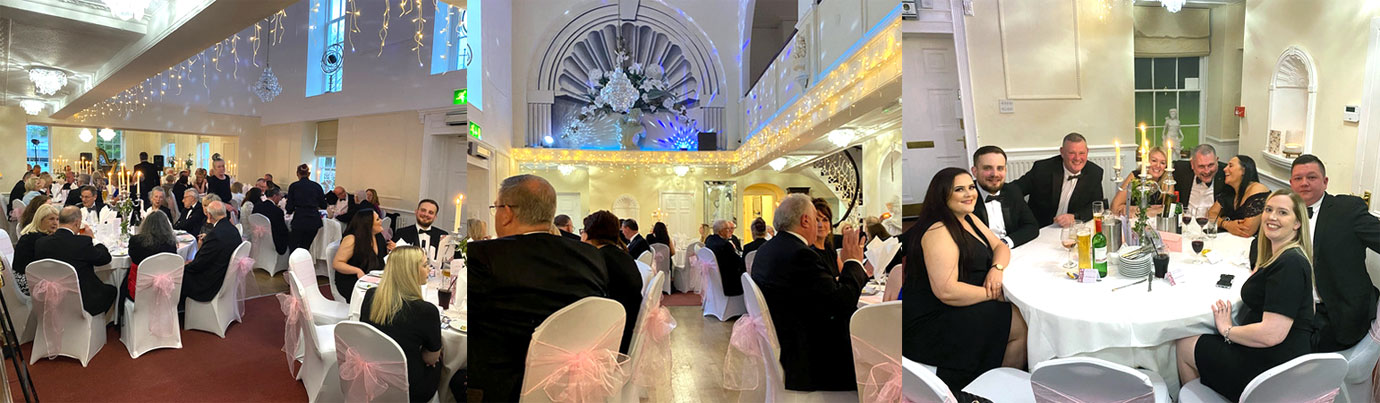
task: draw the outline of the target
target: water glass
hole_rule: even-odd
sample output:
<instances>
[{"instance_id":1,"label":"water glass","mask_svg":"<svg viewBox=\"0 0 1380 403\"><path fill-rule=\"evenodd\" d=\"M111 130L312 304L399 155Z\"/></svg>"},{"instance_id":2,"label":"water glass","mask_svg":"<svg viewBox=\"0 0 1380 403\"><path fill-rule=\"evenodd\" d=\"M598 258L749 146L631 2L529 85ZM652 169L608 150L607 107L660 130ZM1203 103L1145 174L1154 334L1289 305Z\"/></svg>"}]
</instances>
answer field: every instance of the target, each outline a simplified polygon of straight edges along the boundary
<instances>
[{"instance_id":1,"label":"water glass","mask_svg":"<svg viewBox=\"0 0 1380 403\"><path fill-rule=\"evenodd\" d=\"M1066 250L1066 259L1062 266L1066 269L1071 269L1077 266L1076 257L1073 253L1073 248L1076 244L1077 238L1078 225L1075 225L1061 229L1060 240L1062 245Z\"/></svg>"}]
</instances>

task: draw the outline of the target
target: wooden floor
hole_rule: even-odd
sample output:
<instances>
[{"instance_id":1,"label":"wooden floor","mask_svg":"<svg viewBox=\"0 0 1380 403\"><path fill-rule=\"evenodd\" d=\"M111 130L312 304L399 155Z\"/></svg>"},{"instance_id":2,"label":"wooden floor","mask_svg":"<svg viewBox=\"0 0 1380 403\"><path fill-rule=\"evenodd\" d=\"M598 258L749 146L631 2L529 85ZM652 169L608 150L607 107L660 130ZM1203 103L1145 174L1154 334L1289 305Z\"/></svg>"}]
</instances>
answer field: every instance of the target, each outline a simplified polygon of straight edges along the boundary
<instances>
[{"instance_id":1,"label":"wooden floor","mask_svg":"<svg viewBox=\"0 0 1380 403\"><path fill-rule=\"evenodd\" d=\"M733 321L720 322L712 316L702 316L702 308L698 306L669 307L678 327L672 332L672 360L671 386L669 392L660 390L648 395L651 402L732 402L738 400L738 392L722 388L722 366L729 342Z\"/></svg>"}]
</instances>

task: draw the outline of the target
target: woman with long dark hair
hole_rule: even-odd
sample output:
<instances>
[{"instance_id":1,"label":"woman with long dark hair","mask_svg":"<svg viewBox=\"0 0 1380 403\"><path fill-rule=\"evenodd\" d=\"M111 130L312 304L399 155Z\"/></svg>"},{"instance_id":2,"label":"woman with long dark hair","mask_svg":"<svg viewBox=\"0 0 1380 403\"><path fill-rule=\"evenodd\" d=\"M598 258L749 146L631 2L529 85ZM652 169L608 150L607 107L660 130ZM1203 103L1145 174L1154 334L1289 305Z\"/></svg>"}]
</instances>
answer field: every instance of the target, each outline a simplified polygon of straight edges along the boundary
<instances>
[{"instance_id":1,"label":"woman with long dark hair","mask_svg":"<svg viewBox=\"0 0 1380 403\"><path fill-rule=\"evenodd\" d=\"M384 258L395 246L393 242L386 240L382 234L382 222L372 209L362 209L353 216L337 251L333 265L337 290L349 302L355 282L371 271L384 269Z\"/></svg>"},{"instance_id":2,"label":"woman with long dark hair","mask_svg":"<svg viewBox=\"0 0 1380 403\"><path fill-rule=\"evenodd\" d=\"M1219 198L1209 210L1208 216L1217 220L1219 227L1238 237L1250 237L1256 234L1269 192L1268 188L1260 183L1255 163L1251 157L1243 155L1237 155L1230 160L1224 169L1225 183L1233 190L1229 198Z\"/></svg>"},{"instance_id":3,"label":"woman with long dark hair","mask_svg":"<svg viewBox=\"0 0 1380 403\"><path fill-rule=\"evenodd\" d=\"M1002 274L1010 258L1010 250L991 230L972 214L979 198L974 178L962 168L945 168L934 176L926 193L916 228L920 229L907 248L905 288L908 298L903 299L904 325L903 356L915 361L937 367L937 375L956 393L981 374L999 366L1022 368L1026 361L1026 325L1018 309L1007 301L1002 291Z\"/></svg>"},{"instance_id":4,"label":"woman with long dark hair","mask_svg":"<svg viewBox=\"0 0 1380 403\"><path fill-rule=\"evenodd\" d=\"M812 203L816 211L816 239L812 240L810 245L821 257L826 262L830 264L834 268L836 273L841 270L841 263L838 258L833 235L833 215L832 208L826 200L822 198L813 198Z\"/></svg>"},{"instance_id":5,"label":"woman with long dark hair","mask_svg":"<svg viewBox=\"0 0 1380 403\"><path fill-rule=\"evenodd\" d=\"M669 235L667 226L662 222L655 223L651 234L646 237L645 239L649 245L659 243L664 244L669 248L671 256L675 256L675 246Z\"/></svg>"},{"instance_id":6,"label":"woman with long dark hair","mask_svg":"<svg viewBox=\"0 0 1380 403\"><path fill-rule=\"evenodd\" d=\"M129 241L129 254L131 263L126 279L127 299L134 301L138 266L142 261L156 254L163 253L176 253L178 244L170 220L161 210L155 210L145 218L139 228L139 233L131 237Z\"/></svg>"},{"instance_id":7,"label":"woman with long dark hair","mask_svg":"<svg viewBox=\"0 0 1380 403\"><path fill-rule=\"evenodd\" d=\"M584 218L583 222L586 238L585 243L595 246L604 258L605 265L609 273L609 297L619 302L626 311L626 321L620 345L620 353L627 353L633 329L640 310L642 281L641 273L619 237L620 231L620 220L609 211L600 210Z\"/></svg>"}]
</instances>

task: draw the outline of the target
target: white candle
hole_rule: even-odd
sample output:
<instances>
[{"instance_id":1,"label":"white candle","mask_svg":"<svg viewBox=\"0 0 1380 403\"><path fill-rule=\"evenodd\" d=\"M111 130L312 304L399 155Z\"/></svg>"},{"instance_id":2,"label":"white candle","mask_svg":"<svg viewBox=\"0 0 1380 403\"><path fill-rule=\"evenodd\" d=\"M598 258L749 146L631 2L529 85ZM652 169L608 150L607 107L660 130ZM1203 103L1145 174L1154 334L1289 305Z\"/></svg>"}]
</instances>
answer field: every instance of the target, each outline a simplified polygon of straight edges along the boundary
<instances>
[{"instance_id":1,"label":"white candle","mask_svg":"<svg viewBox=\"0 0 1380 403\"><path fill-rule=\"evenodd\" d=\"M1122 162L1121 153L1119 145L1119 139L1114 139L1115 161L1115 169L1119 171L1122 169Z\"/></svg>"},{"instance_id":2,"label":"white candle","mask_svg":"<svg viewBox=\"0 0 1380 403\"><path fill-rule=\"evenodd\" d=\"M461 223L461 209L464 198L466 196L462 193L455 198L455 209L454 224L454 228L457 234L460 229Z\"/></svg>"}]
</instances>

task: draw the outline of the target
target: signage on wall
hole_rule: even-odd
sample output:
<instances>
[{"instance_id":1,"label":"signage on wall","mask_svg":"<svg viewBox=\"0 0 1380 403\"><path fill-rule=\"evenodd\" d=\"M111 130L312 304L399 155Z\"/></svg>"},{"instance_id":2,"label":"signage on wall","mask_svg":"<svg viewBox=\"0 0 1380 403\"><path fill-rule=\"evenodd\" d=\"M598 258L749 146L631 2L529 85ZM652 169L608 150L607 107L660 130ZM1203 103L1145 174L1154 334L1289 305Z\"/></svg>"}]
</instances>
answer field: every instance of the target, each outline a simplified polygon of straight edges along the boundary
<instances>
[{"instance_id":1,"label":"signage on wall","mask_svg":"<svg viewBox=\"0 0 1380 403\"><path fill-rule=\"evenodd\" d=\"M467 104L467 89L458 89L454 91L453 104L458 105L462 105Z\"/></svg>"},{"instance_id":2,"label":"signage on wall","mask_svg":"<svg viewBox=\"0 0 1380 403\"><path fill-rule=\"evenodd\" d=\"M469 122L469 136L475 139L482 139L481 135L482 130L480 126L473 122Z\"/></svg>"}]
</instances>

